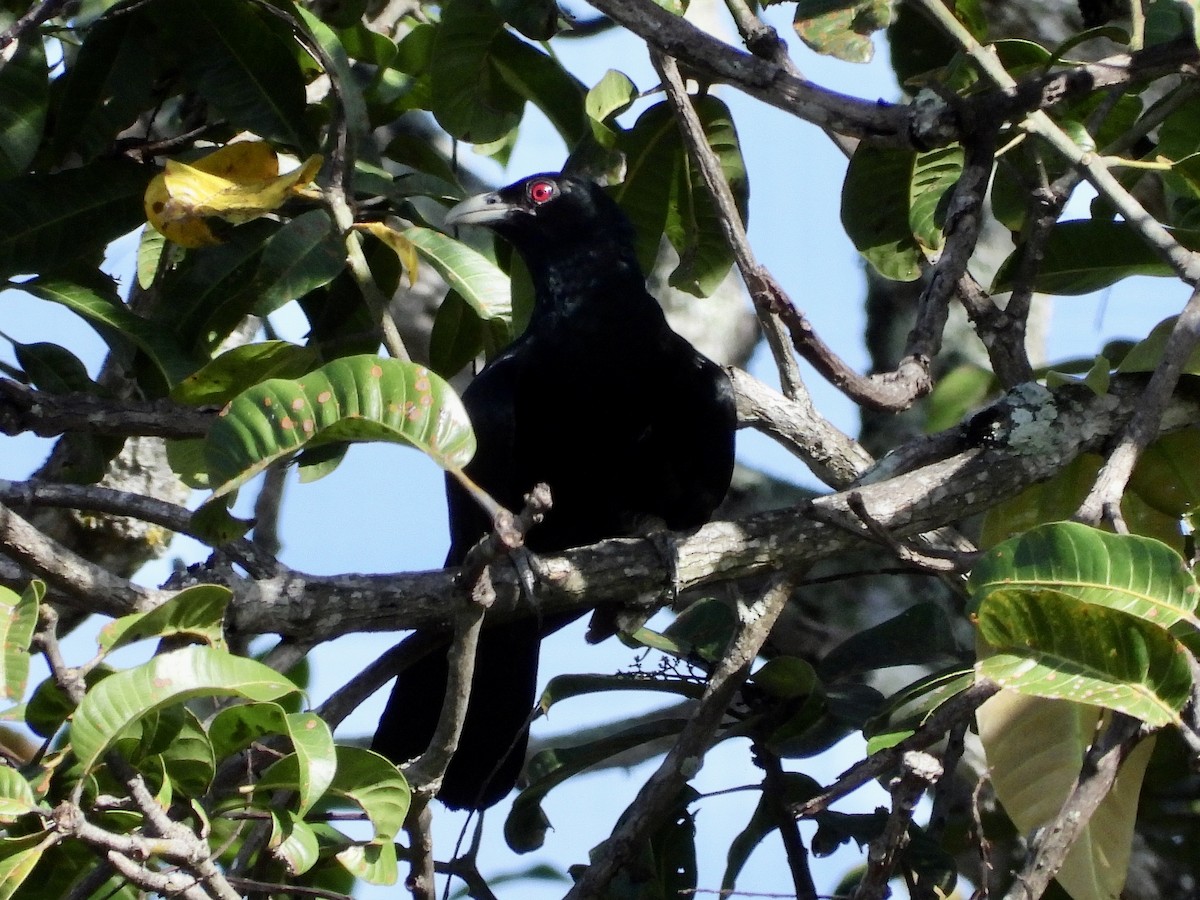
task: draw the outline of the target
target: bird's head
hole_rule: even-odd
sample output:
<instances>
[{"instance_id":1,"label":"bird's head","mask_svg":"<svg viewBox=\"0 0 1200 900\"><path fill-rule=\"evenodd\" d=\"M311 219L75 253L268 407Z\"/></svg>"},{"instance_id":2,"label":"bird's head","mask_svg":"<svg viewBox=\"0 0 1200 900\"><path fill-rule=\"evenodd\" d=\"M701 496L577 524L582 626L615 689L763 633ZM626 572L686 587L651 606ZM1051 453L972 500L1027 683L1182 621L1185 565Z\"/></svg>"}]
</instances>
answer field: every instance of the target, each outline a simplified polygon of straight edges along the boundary
<instances>
[{"instance_id":1,"label":"bird's head","mask_svg":"<svg viewBox=\"0 0 1200 900\"><path fill-rule=\"evenodd\" d=\"M617 244L623 249L633 247L633 232L630 223L615 202L594 182L567 175L542 173L528 177L495 191L467 198L449 210L444 220L446 225L485 225L512 243L532 268L539 259L564 257L580 247Z\"/></svg>"}]
</instances>

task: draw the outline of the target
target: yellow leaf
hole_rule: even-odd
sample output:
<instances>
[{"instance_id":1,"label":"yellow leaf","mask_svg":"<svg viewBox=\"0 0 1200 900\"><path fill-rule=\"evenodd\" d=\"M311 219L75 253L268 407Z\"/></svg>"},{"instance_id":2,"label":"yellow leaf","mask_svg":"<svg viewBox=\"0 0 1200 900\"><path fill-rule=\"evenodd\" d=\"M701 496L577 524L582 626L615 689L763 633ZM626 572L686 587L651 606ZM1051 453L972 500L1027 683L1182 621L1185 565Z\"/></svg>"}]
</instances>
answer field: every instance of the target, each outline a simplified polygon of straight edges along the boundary
<instances>
[{"instance_id":1,"label":"yellow leaf","mask_svg":"<svg viewBox=\"0 0 1200 900\"><path fill-rule=\"evenodd\" d=\"M355 223L354 228L371 234L389 246L398 256L411 286L415 285L418 274L418 256L415 246L402 234L398 230L383 222Z\"/></svg>"},{"instance_id":2,"label":"yellow leaf","mask_svg":"<svg viewBox=\"0 0 1200 900\"><path fill-rule=\"evenodd\" d=\"M278 160L273 149L265 142L244 142L229 145L189 164L168 159L164 172L152 180L145 194L145 207L148 221L169 239L186 247L196 247L220 242L204 220L209 217L218 217L234 224L244 223L276 209L314 178L322 163L320 155L311 156L297 169L284 175L278 175Z\"/></svg>"},{"instance_id":3,"label":"yellow leaf","mask_svg":"<svg viewBox=\"0 0 1200 900\"><path fill-rule=\"evenodd\" d=\"M1073 789L1089 744L1094 740L1100 709L1067 701L1025 696L1005 690L988 700L977 712L980 736L998 798L1020 832L1028 832L1053 822ZM1104 799L1071 848L1056 878L1073 900L1117 900L1126 879L1141 783L1154 743L1153 736L1139 743L1122 765L1111 793Z\"/></svg>"}]
</instances>

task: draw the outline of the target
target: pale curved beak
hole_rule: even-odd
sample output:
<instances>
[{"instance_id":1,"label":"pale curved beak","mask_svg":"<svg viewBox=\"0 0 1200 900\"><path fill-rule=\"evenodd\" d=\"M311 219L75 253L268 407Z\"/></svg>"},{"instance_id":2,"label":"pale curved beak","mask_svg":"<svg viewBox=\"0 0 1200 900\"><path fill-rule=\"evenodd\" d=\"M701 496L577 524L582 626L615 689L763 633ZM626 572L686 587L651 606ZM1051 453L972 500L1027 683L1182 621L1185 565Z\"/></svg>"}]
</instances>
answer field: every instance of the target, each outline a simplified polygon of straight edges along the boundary
<instances>
[{"instance_id":1,"label":"pale curved beak","mask_svg":"<svg viewBox=\"0 0 1200 900\"><path fill-rule=\"evenodd\" d=\"M462 225L489 225L504 219L519 208L502 199L497 191L468 197L448 210L444 220L444 227Z\"/></svg>"}]
</instances>

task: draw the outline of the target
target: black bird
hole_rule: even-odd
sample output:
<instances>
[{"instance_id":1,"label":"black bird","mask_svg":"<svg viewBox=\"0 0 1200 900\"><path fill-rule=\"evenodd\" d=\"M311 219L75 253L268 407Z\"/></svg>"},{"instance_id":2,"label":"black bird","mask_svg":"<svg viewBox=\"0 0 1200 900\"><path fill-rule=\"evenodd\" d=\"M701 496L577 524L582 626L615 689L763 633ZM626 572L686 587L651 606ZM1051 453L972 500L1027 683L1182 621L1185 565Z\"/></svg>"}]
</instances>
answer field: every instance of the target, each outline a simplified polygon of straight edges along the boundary
<instances>
[{"instance_id":1,"label":"black bird","mask_svg":"<svg viewBox=\"0 0 1200 900\"><path fill-rule=\"evenodd\" d=\"M446 225L485 224L514 246L532 275L536 303L527 330L480 372L462 396L478 439L478 452L467 468L468 475L508 509L521 509L524 495L539 481L548 483L554 503L543 522L528 534L528 549L541 554L641 532L650 522L677 531L704 525L725 495L732 471L736 420L735 401L728 375L669 327L659 305L648 292L635 254L633 226L599 185L565 175L541 174L463 201L448 212ZM438 795L451 808L484 809L508 794L521 771L527 740L527 720L534 704L540 638L566 622L540 622L533 617L485 629L480 640L472 692L460 743ZM399 763L423 753L438 720L447 677L445 654L437 651L400 674L375 735L373 748ZM447 480L451 543L446 566L460 565L469 548L492 528L489 518L453 479Z\"/></svg>"}]
</instances>

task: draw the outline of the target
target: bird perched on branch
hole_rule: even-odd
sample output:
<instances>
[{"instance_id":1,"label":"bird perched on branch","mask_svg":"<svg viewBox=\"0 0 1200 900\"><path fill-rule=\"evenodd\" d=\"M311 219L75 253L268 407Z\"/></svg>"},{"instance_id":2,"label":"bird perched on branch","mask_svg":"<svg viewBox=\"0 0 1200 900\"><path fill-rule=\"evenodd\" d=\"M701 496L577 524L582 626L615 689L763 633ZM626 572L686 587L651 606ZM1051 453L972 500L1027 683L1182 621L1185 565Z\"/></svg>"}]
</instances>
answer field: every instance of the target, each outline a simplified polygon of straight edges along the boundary
<instances>
[{"instance_id":1,"label":"bird perched on branch","mask_svg":"<svg viewBox=\"0 0 1200 900\"><path fill-rule=\"evenodd\" d=\"M465 471L507 509L521 509L523 496L539 481L549 484L554 505L529 535L525 544L536 553L554 552L612 537L642 533L648 523L674 530L694 529L707 521L728 489L733 463L736 409L728 374L669 328L658 302L649 294L635 254L633 226L599 185L566 175L540 174L462 202L448 211L446 225L486 225L511 244L527 264L535 290L535 306L527 330L483 369L462 395L479 443L477 453ZM494 804L513 788L524 760L529 716L534 703L540 638L565 622L540 621L533 616L483 630L469 705L459 745L438 795L451 808L483 809ZM399 763L424 752L439 718L447 675L445 652L435 652L400 674L375 735L373 748ZM455 480L447 479L451 541L446 566L460 565L469 548L492 529L492 522Z\"/></svg>"}]
</instances>

